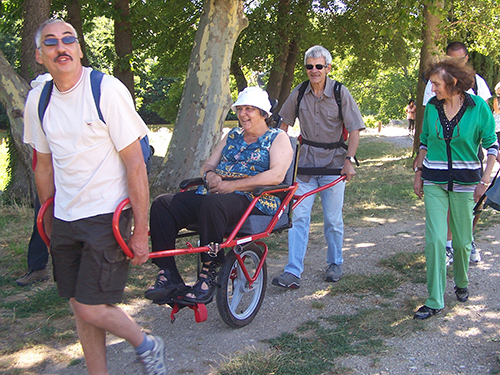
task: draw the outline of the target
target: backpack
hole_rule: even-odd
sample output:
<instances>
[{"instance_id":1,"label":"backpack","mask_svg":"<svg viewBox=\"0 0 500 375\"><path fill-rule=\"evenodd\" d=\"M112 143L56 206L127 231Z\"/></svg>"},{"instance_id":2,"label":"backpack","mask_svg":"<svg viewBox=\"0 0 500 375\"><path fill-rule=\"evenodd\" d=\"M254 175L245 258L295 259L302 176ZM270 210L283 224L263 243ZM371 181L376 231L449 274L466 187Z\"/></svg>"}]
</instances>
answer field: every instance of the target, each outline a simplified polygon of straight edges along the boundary
<instances>
[{"instance_id":1,"label":"backpack","mask_svg":"<svg viewBox=\"0 0 500 375\"><path fill-rule=\"evenodd\" d=\"M341 91L342 83L335 81L334 86L334 97L339 110L339 117L342 123L342 132L338 142L322 143L312 141L304 139L300 134L299 139L300 144L306 144L315 147L330 149L343 148L347 150L349 146L345 143L348 138L348 132L343 121L341 95ZM297 173L307 175L336 175L340 174L341 170L325 168L323 167L299 167ZM298 91L296 111L296 117L298 119L300 103L303 97L309 83L309 79L301 83ZM359 163L356 157L354 157L356 165L359 166Z\"/></svg>"},{"instance_id":2,"label":"backpack","mask_svg":"<svg viewBox=\"0 0 500 375\"><path fill-rule=\"evenodd\" d=\"M99 119L105 123L103 115L100 108L101 86L101 82L105 74L96 70L92 70L90 74L90 78L92 94L99 117ZM53 87L53 80L50 80L45 83L39 100L38 111L39 118L43 130L43 118L49 103ZM153 154L153 150L149 143L149 139L146 134L140 141L143 156L147 171L149 173L151 166L151 158Z\"/></svg>"},{"instance_id":3,"label":"backpack","mask_svg":"<svg viewBox=\"0 0 500 375\"><path fill-rule=\"evenodd\" d=\"M342 107L341 92L342 83L335 81L334 86L334 97L338 107L339 111L339 117L342 122L342 137L345 143L348 138L348 132L343 123ZM299 115L299 109L300 103L308 86L309 80L305 80L307 81L302 82L299 88L297 99L296 114L297 119Z\"/></svg>"}]
</instances>

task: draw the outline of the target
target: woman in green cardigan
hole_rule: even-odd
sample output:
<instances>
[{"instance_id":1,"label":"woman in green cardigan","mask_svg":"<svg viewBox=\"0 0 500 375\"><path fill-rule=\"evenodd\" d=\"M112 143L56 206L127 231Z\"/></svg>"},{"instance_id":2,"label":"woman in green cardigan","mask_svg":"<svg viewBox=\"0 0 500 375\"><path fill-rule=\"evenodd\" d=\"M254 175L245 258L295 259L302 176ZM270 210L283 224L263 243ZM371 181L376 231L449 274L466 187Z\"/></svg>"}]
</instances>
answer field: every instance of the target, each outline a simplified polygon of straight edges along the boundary
<instances>
[{"instance_id":1,"label":"woman in green cardigan","mask_svg":"<svg viewBox=\"0 0 500 375\"><path fill-rule=\"evenodd\" d=\"M465 302L469 296L467 276L472 237L473 205L485 192L490 182L490 177L498 152L498 144L495 132L495 123L490 109L485 101L479 97L465 92L474 84L474 70L461 59L451 58L445 58L429 65L426 75L432 84L432 90L436 95L427 103L424 115L420 148L416 161L414 188L415 194L420 198L424 198L426 214L426 241L425 250L427 273L427 285L429 296L424 304L414 315L414 319L426 319L440 312L444 307L444 295L446 284L446 238L448 209L450 213L449 224L453 236L455 293L458 301ZM478 158L478 150L481 146L487 149L486 167L483 174L481 162Z\"/></svg>"}]
</instances>

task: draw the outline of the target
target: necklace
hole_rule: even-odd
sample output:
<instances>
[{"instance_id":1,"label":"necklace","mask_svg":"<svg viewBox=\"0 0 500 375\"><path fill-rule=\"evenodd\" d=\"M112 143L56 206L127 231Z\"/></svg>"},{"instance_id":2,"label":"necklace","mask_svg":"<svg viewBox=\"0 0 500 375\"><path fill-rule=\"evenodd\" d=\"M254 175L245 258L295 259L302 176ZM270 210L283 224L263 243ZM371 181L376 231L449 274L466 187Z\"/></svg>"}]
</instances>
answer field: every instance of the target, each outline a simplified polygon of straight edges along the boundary
<instances>
[{"instance_id":1,"label":"necklace","mask_svg":"<svg viewBox=\"0 0 500 375\"><path fill-rule=\"evenodd\" d=\"M448 120L450 120L454 118L460 110L463 104L464 100L463 96L461 94L460 96L460 101L457 109L453 114L452 116L449 115L446 109L446 105L444 103L443 106L444 113Z\"/></svg>"}]
</instances>

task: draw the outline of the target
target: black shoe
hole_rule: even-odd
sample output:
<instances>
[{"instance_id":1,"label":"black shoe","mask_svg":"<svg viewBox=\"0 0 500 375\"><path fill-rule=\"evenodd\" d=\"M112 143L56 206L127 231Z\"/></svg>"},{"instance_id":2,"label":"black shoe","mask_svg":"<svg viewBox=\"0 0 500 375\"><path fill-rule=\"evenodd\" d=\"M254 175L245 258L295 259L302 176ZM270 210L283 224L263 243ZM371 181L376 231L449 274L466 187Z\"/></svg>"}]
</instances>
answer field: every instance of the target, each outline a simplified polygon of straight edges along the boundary
<instances>
[{"instance_id":1,"label":"black shoe","mask_svg":"<svg viewBox=\"0 0 500 375\"><path fill-rule=\"evenodd\" d=\"M454 287L457 300L460 302L466 302L468 299L469 295L468 288L460 288L456 286Z\"/></svg>"},{"instance_id":2,"label":"black shoe","mask_svg":"<svg viewBox=\"0 0 500 375\"><path fill-rule=\"evenodd\" d=\"M183 300L190 303L198 303L207 304L212 302L215 292L215 288L220 286L215 280L217 275L216 271L218 264L214 262L209 263L211 264L203 264L203 266L197 281L189 293L194 295L195 297L184 296ZM201 288L204 283L208 285L208 289L204 290Z\"/></svg>"},{"instance_id":3,"label":"black shoe","mask_svg":"<svg viewBox=\"0 0 500 375\"><path fill-rule=\"evenodd\" d=\"M433 309L428 307L424 305L425 306L420 307L414 315L413 319L423 320L428 318L434 315L438 314L443 310L441 309Z\"/></svg>"},{"instance_id":4,"label":"black shoe","mask_svg":"<svg viewBox=\"0 0 500 375\"><path fill-rule=\"evenodd\" d=\"M160 270L157 276L155 284L151 287L145 292L145 298L155 301L166 301L175 296L176 296L178 290L185 287L185 285L180 275L168 269Z\"/></svg>"}]
</instances>

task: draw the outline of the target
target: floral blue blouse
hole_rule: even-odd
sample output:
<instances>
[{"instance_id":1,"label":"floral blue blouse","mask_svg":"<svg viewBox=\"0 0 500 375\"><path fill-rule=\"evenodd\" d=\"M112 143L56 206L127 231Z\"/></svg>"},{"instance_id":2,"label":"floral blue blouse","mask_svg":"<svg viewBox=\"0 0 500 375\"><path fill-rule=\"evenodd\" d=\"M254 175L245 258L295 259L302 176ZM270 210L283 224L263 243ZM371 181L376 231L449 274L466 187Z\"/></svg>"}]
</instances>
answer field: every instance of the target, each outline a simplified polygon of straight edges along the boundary
<instances>
[{"instance_id":1,"label":"floral blue blouse","mask_svg":"<svg viewBox=\"0 0 500 375\"><path fill-rule=\"evenodd\" d=\"M273 141L282 130L280 129L271 128L254 143L248 144L244 141L244 130L238 127L232 129L228 134L226 145L222 151L222 155L221 160L216 169L216 173L223 178L245 178L269 170L270 166L270 155L269 151ZM281 203L280 199L274 195L264 194L259 199L255 207L259 209L262 213L269 215L274 215L278 209ZM254 197L253 193L246 191L235 191L235 193L244 195L251 201ZM199 186L196 193L205 195L209 193L204 186Z\"/></svg>"}]
</instances>

